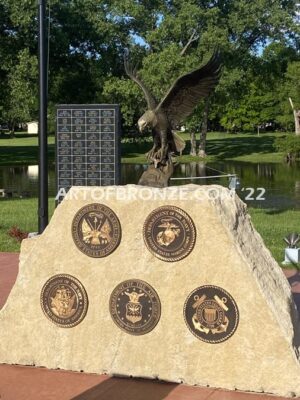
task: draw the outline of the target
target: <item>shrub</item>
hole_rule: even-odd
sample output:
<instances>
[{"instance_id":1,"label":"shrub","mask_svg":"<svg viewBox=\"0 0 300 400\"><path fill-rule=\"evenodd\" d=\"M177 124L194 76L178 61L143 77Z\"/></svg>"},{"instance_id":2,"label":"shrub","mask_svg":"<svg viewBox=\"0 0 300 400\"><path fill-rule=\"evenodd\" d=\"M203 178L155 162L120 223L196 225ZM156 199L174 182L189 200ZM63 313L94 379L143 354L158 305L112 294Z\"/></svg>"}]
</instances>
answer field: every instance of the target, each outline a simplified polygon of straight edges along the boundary
<instances>
[{"instance_id":1,"label":"shrub","mask_svg":"<svg viewBox=\"0 0 300 400\"><path fill-rule=\"evenodd\" d=\"M11 237L16 239L17 241L22 242L22 240L27 238L28 236L28 232L26 232L22 231L19 227L15 226L12 226L8 232L8 235Z\"/></svg>"},{"instance_id":2,"label":"shrub","mask_svg":"<svg viewBox=\"0 0 300 400\"><path fill-rule=\"evenodd\" d=\"M274 144L277 151L285 153L284 154L288 161L289 160L293 159L300 158L300 136L293 135L289 135L289 136L280 137L275 140Z\"/></svg>"}]
</instances>

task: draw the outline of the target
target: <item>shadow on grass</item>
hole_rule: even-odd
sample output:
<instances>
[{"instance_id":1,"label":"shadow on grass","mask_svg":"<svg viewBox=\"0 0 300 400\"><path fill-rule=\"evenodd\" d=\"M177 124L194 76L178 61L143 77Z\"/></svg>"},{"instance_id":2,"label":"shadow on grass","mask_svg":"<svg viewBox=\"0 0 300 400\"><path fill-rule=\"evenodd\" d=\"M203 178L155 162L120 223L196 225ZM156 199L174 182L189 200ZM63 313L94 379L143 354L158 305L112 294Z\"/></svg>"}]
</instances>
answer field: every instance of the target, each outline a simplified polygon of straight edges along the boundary
<instances>
[{"instance_id":1,"label":"shadow on grass","mask_svg":"<svg viewBox=\"0 0 300 400\"><path fill-rule=\"evenodd\" d=\"M271 153L275 151L274 146L274 142L275 138L270 136L266 137L236 137L230 138L209 140L207 143L207 153L219 159L228 159L240 156L249 155L255 153Z\"/></svg>"},{"instance_id":2,"label":"shadow on grass","mask_svg":"<svg viewBox=\"0 0 300 400\"><path fill-rule=\"evenodd\" d=\"M208 139L206 143L206 153L218 160L230 159L241 156L250 155L254 153L260 153L260 154L277 152L274 146L275 137L271 136L262 136L258 137L254 135L252 136L238 137L234 136L228 138L228 137L213 139ZM129 144L122 143L122 155L125 157L130 157L130 153L144 153L150 150L152 144L148 142L143 143L127 143ZM191 148L190 140L186 140L186 146L183 152L183 155L189 155ZM197 148L199 145L199 141L197 141Z\"/></svg>"},{"instance_id":3,"label":"shadow on grass","mask_svg":"<svg viewBox=\"0 0 300 400\"><path fill-rule=\"evenodd\" d=\"M20 164L24 165L37 164L38 162L38 146L0 146L0 165L20 165ZM55 155L55 146L52 144L48 146L48 161L53 163Z\"/></svg>"},{"instance_id":4,"label":"shadow on grass","mask_svg":"<svg viewBox=\"0 0 300 400\"><path fill-rule=\"evenodd\" d=\"M270 215L278 215L286 212L288 210L284 209L266 209L265 214Z\"/></svg>"},{"instance_id":5,"label":"shadow on grass","mask_svg":"<svg viewBox=\"0 0 300 400\"><path fill-rule=\"evenodd\" d=\"M143 155L149 151L152 147L152 142L146 141L142 141L144 142L132 143L122 143L121 146L121 156L123 157L130 158L135 157L138 155Z\"/></svg>"},{"instance_id":6,"label":"shadow on grass","mask_svg":"<svg viewBox=\"0 0 300 400\"><path fill-rule=\"evenodd\" d=\"M19 138L36 138L39 136L36 134L18 133L16 133L13 135L7 134L8 133L4 134L0 134L0 140L11 140Z\"/></svg>"},{"instance_id":7,"label":"shadow on grass","mask_svg":"<svg viewBox=\"0 0 300 400\"><path fill-rule=\"evenodd\" d=\"M207 152L210 156L214 157L218 160L230 159L241 156L250 155L254 153L258 153L262 154L267 153L271 153L275 151L274 144L275 137L270 136L234 137L219 139L209 139L206 146ZM38 146L0 146L0 165L7 165L28 164L37 163L38 159ZM122 157L131 158L142 156L152 148L152 142L147 137L147 139L131 143L126 142L121 144L121 149ZM49 161L54 161L55 151L55 144L50 144L48 153ZM182 155L189 155L190 151L190 141L186 139L186 147ZM25 135L18 135L18 137L24 137ZM9 138L6 143L9 144ZM30 135L25 136L30 138Z\"/></svg>"}]
</instances>

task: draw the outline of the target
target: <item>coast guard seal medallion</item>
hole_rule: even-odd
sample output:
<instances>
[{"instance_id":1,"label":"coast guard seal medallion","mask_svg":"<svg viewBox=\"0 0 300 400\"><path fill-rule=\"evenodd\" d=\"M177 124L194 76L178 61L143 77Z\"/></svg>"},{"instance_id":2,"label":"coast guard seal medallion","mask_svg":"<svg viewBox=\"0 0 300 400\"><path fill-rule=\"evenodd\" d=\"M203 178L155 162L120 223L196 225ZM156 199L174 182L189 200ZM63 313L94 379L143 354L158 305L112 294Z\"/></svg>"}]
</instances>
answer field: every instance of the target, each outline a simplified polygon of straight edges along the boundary
<instances>
[{"instance_id":1,"label":"coast guard seal medallion","mask_svg":"<svg viewBox=\"0 0 300 400\"><path fill-rule=\"evenodd\" d=\"M72 235L74 242L80 251L91 257L98 258L107 256L113 252L119 245L121 238L121 228L119 220L115 213L108 207L102 204L95 203L82 207L76 214L72 223Z\"/></svg>"},{"instance_id":2,"label":"coast guard seal medallion","mask_svg":"<svg viewBox=\"0 0 300 400\"><path fill-rule=\"evenodd\" d=\"M115 288L110 297L109 306L111 316L116 325L125 332L134 335L143 335L153 330L159 321L161 312L161 306L159 298L155 290L147 283L141 280L134 279L122 282Z\"/></svg>"},{"instance_id":3,"label":"coast guard seal medallion","mask_svg":"<svg viewBox=\"0 0 300 400\"><path fill-rule=\"evenodd\" d=\"M212 343L220 343L230 338L236 331L239 321L239 313L235 301L230 294L220 287L207 285L199 287L192 292L188 297L184 306L184 315L185 321L190 331L199 339L205 342Z\"/></svg>"},{"instance_id":4,"label":"coast guard seal medallion","mask_svg":"<svg viewBox=\"0 0 300 400\"><path fill-rule=\"evenodd\" d=\"M163 206L154 210L147 218L144 224L143 233L144 241L149 251L158 258L164 261L172 262L173 261L178 261L186 257L192 251L195 244L196 236L196 230L193 222L189 215L186 212L179 208L174 206Z\"/></svg>"},{"instance_id":5,"label":"coast guard seal medallion","mask_svg":"<svg viewBox=\"0 0 300 400\"><path fill-rule=\"evenodd\" d=\"M42 289L41 296L41 306L44 313L49 320L60 327L67 328L73 327L80 323L84 318L87 312L88 306L88 299L87 294L82 284L77 279L70 275L55 275L46 282Z\"/></svg>"}]
</instances>

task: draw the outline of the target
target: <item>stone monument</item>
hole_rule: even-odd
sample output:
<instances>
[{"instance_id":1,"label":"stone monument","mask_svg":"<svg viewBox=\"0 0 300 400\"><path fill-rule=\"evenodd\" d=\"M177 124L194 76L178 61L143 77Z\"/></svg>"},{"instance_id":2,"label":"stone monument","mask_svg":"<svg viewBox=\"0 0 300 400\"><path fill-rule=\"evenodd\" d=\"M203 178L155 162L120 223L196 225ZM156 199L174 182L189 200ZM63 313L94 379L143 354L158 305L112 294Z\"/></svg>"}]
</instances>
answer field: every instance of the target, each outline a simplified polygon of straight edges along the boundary
<instances>
[{"instance_id":1,"label":"stone monument","mask_svg":"<svg viewBox=\"0 0 300 400\"><path fill-rule=\"evenodd\" d=\"M5 306L0 313L0 363L43 366L48 368L152 378L195 385L269 393L285 396L300 396L300 329L298 315L287 280L253 227L245 205L233 192L219 186L204 186L189 185L162 189L130 185L110 187L73 187L55 211L50 224L40 237L24 240L21 249L19 275Z\"/></svg>"}]
</instances>

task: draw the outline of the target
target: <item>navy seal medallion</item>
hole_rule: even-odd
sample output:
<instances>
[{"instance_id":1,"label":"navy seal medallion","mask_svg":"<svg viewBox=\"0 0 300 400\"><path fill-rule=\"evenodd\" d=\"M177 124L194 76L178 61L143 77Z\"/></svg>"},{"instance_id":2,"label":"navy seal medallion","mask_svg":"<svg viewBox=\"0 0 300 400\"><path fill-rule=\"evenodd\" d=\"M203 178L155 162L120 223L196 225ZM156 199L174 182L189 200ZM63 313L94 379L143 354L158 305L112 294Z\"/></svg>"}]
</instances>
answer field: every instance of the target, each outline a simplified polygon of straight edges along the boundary
<instances>
[{"instance_id":1,"label":"navy seal medallion","mask_svg":"<svg viewBox=\"0 0 300 400\"><path fill-rule=\"evenodd\" d=\"M40 299L42 309L46 317L52 322L62 328L70 328L79 324L84 318L87 312L88 306L88 298L84 287L76 278L70 275L65 274L63 275L56 275L50 278L43 286Z\"/></svg>"}]
</instances>

